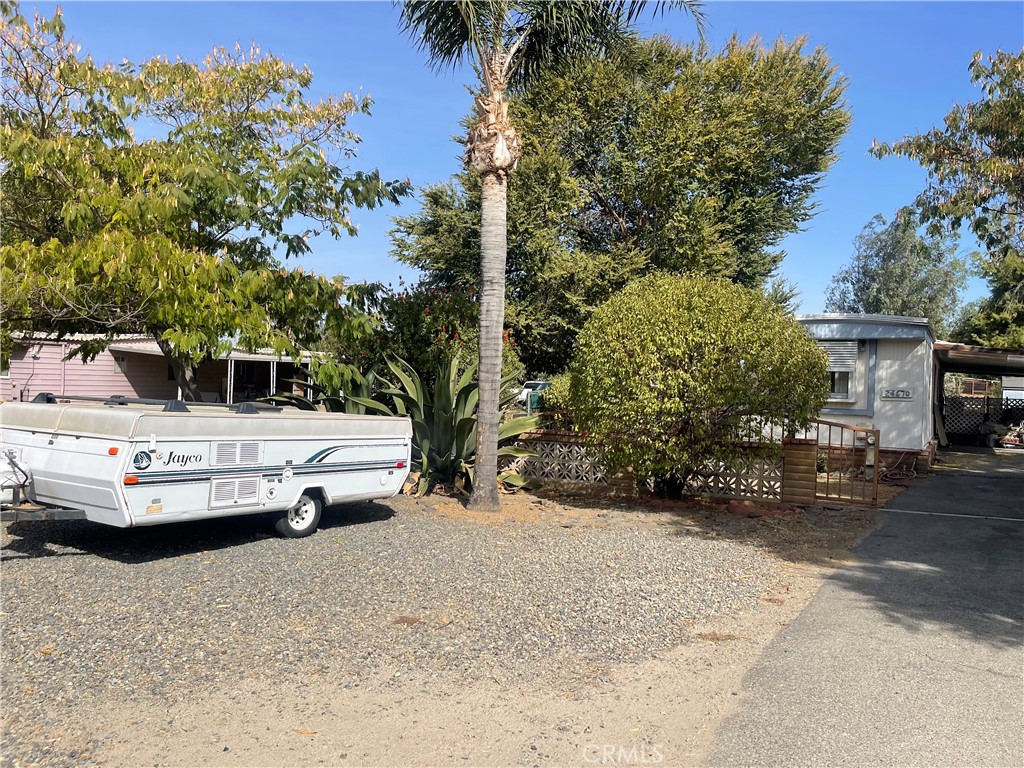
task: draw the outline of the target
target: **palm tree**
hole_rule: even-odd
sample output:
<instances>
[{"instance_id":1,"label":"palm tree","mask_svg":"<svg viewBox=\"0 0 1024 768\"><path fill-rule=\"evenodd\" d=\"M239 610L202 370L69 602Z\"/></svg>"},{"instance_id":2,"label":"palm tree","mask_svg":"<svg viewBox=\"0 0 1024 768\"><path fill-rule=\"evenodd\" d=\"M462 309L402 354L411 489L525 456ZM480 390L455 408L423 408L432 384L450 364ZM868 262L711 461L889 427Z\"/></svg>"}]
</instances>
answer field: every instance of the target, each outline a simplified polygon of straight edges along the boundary
<instances>
[{"instance_id":1,"label":"palm tree","mask_svg":"<svg viewBox=\"0 0 1024 768\"><path fill-rule=\"evenodd\" d=\"M587 56L600 55L624 38L647 4L641 0L601 2L597 0L413 0L402 4L401 26L422 48L434 69L455 68L468 59L478 75L474 97L476 114L467 134L465 162L482 177L480 329L479 338L479 401L474 489L469 505L490 510L498 507L497 452L507 245L507 184L521 153L520 136L508 116L507 92L524 86L545 68ZM672 5L692 13L701 31L703 21L698 0L651 3L657 13Z\"/></svg>"}]
</instances>

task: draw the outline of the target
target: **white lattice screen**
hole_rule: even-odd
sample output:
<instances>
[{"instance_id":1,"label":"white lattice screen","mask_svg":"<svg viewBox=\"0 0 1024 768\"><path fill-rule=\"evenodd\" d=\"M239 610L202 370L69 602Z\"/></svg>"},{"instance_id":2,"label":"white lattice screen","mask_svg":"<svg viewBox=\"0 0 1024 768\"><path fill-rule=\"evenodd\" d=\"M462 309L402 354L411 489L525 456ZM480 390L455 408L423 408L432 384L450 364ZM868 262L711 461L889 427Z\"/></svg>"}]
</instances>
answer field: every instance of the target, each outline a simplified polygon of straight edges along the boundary
<instances>
[{"instance_id":1,"label":"white lattice screen","mask_svg":"<svg viewBox=\"0 0 1024 768\"><path fill-rule=\"evenodd\" d=\"M1024 421L1024 401L1012 399L1000 399L981 397L945 397L943 413L944 426L946 433L965 434L977 434L982 424L987 420L1007 425L1015 425Z\"/></svg>"}]
</instances>

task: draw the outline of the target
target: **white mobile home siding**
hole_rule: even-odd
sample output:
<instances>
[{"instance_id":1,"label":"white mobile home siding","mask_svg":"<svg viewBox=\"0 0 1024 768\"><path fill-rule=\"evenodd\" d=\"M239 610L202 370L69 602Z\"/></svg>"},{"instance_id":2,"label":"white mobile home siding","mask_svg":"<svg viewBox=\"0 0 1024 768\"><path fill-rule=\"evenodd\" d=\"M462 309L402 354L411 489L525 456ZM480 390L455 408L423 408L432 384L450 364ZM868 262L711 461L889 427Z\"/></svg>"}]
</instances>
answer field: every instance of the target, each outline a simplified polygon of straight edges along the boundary
<instances>
[{"instance_id":1,"label":"white mobile home siding","mask_svg":"<svg viewBox=\"0 0 1024 768\"><path fill-rule=\"evenodd\" d=\"M925 340L880 339L877 344L877 365L874 414L870 421L883 432L880 436L881 444L888 448L919 451L931 440L931 390L932 364L930 351ZM885 399L885 392L892 389L909 390L912 394L912 400Z\"/></svg>"},{"instance_id":2,"label":"white mobile home siding","mask_svg":"<svg viewBox=\"0 0 1024 768\"><path fill-rule=\"evenodd\" d=\"M859 343L856 368L851 378L850 398L830 399L821 413L821 419L855 426L864 426L878 429L880 446L883 450L920 452L928 447L935 433L933 412L935 371L933 352L934 339L926 319L879 315L847 314L806 315L799 318L812 337L827 348L829 344L855 340Z\"/></svg>"}]
</instances>

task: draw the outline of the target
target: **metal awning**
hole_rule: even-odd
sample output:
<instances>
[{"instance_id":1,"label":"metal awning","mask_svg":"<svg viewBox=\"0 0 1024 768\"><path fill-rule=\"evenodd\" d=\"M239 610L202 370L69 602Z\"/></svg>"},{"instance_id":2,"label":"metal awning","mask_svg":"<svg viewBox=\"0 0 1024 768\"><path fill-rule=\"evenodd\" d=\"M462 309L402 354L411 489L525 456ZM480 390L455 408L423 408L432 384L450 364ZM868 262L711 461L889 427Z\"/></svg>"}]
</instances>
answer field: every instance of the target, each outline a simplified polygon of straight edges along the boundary
<instances>
[{"instance_id":1,"label":"metal awning","mask_svg":"<svg viewBox=\"0 0 1024 768\"><path fill-rule=\"evenodd\" d=\"M936 359L943 373L959 373L1004 376L1015 376L1024 375L1024 349L991 348L936 340L933 350Z\"/></svg>"},{"instance_id":2,"label":"metal awning","mask_svg":"<svg viewBox=\"0 0 1024 768\"><path fill-rule=\"evenodd\" d=\"M146 341L120 341L110 344L108 350L115 353L122 354L126 353L150 355L164 357L156 341ZM226 354L218 356L219 360L251 361L260 362L290 362L290 358L280 357L272 352L250 352L236 349ZM310 361L312 355L308 352L302 352L299 362L306 363Z\"/></svg>"},{"instance_id":3,"label":"metal awning","mask_svg":"<svg viewBox=\"0 0 1024 768\"><path fill-rule=\"evenodd\" d=\"M155 341L140 341L138 342L116 342L111 344L107 349L111 352L123 354L128 353L161 356L162 358L163 353Z\"/></svg>"}]
</instances>

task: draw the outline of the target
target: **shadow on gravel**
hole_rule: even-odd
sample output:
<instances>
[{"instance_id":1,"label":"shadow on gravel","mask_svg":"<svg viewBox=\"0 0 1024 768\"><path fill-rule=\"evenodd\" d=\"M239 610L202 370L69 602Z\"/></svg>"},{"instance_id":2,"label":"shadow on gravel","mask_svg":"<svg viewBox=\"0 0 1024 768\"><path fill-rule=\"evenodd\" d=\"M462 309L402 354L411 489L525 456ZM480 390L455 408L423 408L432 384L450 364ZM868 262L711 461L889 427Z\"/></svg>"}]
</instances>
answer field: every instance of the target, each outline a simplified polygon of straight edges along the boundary
<instances>
[{"instance_id":1,"label":"shadow on gravel","mask_svg":"<svg viewBox=\"0 0 1024 768\"><path fill-rule=\"evenodd\" d=\"M8 532L14 538L0 550L0 558L5 562L41 557L58 557L92 555L129 564L142 563L242 546L267 539L277 539L266 516L252 515L126 529L116 528L86 521L19 522L10 524ZM354 504L329 507L324 509L320 529L331 529L382 522L394 516L395 512L386 502L362 502ZM300 547L301 542L291 542Z\"/></svg>"},{"instance_id":2,"label":"shadow on gravel","mask_svg":"<svg viewBox=\"0 0 1024 768\"><path fill-rule=\"evenodd\" d=\"M602 525L642 525L649 521L683 535L732 541L757 547L799 566L825 566L831 569L829 579L882 615L883 620L916 632L950 632L1001 648L1024 643L1024 498L1020 493L1024 480L1024 469L1013 478L1001 473L981 477L947 473L918 478L893 503L893 508L970 515L997 515L1019 518L1011 521L935 515L880 513L865 508L818 505L793 518L750 518L725 512L725 502L712 500L665 501L647 498L627 499L551 493L546 497L572 510L594 509Z\"/></svg>"},{"instance_id":3,"label":"shadow on gravel","mask_svg":"<svg viewBox=\"0 0 1024 768\"><path fill-rule=\"evenodd\" d=\"M550 499L572 509L597 511L600 524L616 525L629 524L653 524L683 535L734 541L756 547L795 564L836 566L837 561L846 561L850 547L876 525L877 513L871 509L849 506L815 505L796 517L754 517L726 512L728 500L694 497L681 500L665 500L647 496L632 498L610 497L570 491L546 495Z\"/></svg>"}]
</instances>

